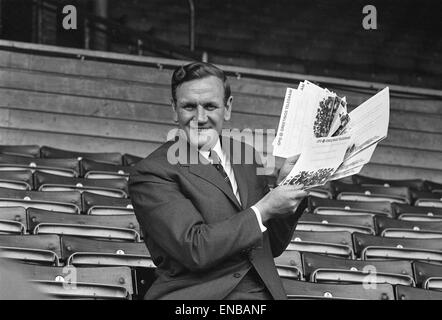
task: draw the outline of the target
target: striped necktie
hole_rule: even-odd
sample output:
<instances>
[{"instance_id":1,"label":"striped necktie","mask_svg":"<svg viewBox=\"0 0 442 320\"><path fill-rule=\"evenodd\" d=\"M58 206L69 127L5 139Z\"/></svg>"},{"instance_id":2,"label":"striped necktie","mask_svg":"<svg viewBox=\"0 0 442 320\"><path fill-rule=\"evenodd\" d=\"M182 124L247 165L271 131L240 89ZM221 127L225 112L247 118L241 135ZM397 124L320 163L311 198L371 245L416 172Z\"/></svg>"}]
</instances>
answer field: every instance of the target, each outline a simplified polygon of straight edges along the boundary
<instances>
[{"instance_id":1,"label":"striped necktie","mask_svg":"<svg viewBox=\"0 0 442 320\"><path fill-rule=\"evenodd\" d=\"M212 164L216 169L222 176L231 189L233 190L233 188L230 180L221 163L220 157L218 155L214 150L211 150L209 156L209 158L212 162Z\"/></svg>"}]
</instances>

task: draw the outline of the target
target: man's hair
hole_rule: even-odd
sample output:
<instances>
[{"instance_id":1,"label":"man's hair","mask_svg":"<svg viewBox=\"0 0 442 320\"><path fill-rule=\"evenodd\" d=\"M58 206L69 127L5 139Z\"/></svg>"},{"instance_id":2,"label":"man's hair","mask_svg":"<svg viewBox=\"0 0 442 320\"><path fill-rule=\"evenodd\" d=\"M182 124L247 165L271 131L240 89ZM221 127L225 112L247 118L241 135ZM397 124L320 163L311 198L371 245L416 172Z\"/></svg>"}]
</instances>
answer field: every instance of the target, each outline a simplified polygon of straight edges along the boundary
<instances>
[{"instance_id":1,"label":"man's hair","mask_svg":"<svg viewBox=\"0 0 442 320\"><path fill-rule=\"evenodd\" d=\"M231 94L231 90L225 74L222 70L211 64L202 62L194 62L189 64L179 67L173 72L171 84L172 96L174 102L176 103L176 91L177 87L186 82L198 79L202 79L211 76L215 76L223 82L224 88L224 103L226 104L228 99Z\"/></svg>"}]
</instances>

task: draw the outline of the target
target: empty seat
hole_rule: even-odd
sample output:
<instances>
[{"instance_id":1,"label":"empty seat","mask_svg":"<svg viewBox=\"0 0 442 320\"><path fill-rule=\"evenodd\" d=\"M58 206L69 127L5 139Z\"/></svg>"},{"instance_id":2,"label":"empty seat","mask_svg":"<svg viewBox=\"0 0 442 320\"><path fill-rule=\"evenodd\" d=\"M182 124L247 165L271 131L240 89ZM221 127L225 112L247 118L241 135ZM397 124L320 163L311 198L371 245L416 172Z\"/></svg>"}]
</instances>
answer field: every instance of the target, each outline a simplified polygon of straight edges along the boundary
<instances>
[{"instance_id":1,"label":"empty seat","mask_svg":"<svg viewBox=\"0 0 442 320\"><path fill-rule=\"evenodd\" d=\"M126 166L133 166L144 158L137 156L129 154L124 154L123 157L123 165Z\"/></svg>"},{"instance_id":2,"label":"empty seat","mask_svg":"<svg viewBox=\"0 0 442 320\"><path fill-rule=\"evenodd\" d=\"M287 294L288 299L322 299L345 300L395 300L393 286L389 284L375 284L375 286L366 286L358 284L330 284L306 282L283 278L282 280L284 288Z\"/></svg>"},{"instance_id":3,"label":"empty seat","mask_svg":"<svg viewBox=\"0 0 442 320\"><path fill-rule=\"evenodd\" d=\"M373 202L353 201L337 200L325 199L314 197L309 197L309 212L324 215L381 215L386 216L393 217L393 213L391 207L391 203L386 201L382 202Z\"/></svg>"},{"instance_id":4,"label":"empty seat","mask_svg":"<svg viewBox=\"0 0 442 320\"><path fill-rule=\"evenodd\" d=\"M139 267L154 268L155 266L145 244L141 242L122 242L99 240L81 237L66 236L62 236L62 256L67 264L77 266L120 266Z\"/></svg>"},{"instance_id":5,"label":"empty seat","mask_svg":"<svg viewBox=\"0 0 442 320\"><path fill-rule=\"evenodd\" d=\"M22 263L17 265L17 269L23 276L23 278L33 282L43 292L61 298L83 298L106 299L124 299L133 294L133 286L131 269L127 267L75 267L71 266L61 267L35 265Z\"/></svg>"},{"instance_id":6,"label":"empty seat","mask_svg":"<svg viewBox=\"0 0 442 320\"><path fill-rule=\"evenodd\" d=\"M416 282L417 286L425 289L438 290L442 291L442 265L438 264L426 263L417 261L413 263L414 271L414 275Z\"/></svg>"},{"instance_id":7,"label":"empty seat","mask_svg":"<svg viewBox=\"0 0 442 320\"><path fill-rule=\"evenodd\" d=\"M431 207L442 208L442 194L438 193L430 192L424 192L412 191L411 195L415 206L422 206Z\"/></svg>"},{"instance_id":8,"label":"empty seat","mask_svg":"<svg viewBox=\"0 0 442 320\"><path fill-rule=\"evenodd\" d=\"M397 259L410 260L433 261L437 261L442 262L442 241L439 239L414 239L398 238L374 236L365 234L355 233L353 234L354 242L354 248L357 256L364 260L379 259Z\"/></svg>"},{"instance_id":9,"label":"empty seat","mask_svg":"<svg viewBox=\"0 0 442 320\"><path fill-rule=\"evenodd\" d=\"M392 208L399 220L418 221L442 221L442 208L429 207L419 206L413 206L402 204L392 204Z\"/></svg>"},{"instance_id":10,"label":"empty seat","mask_svg":"<svg viewBox=\"0 0 442 320\"><path fill-rule=\"evenodd\" d=\"M409 221L399 220L382 217L376 217L376 225L378 232L381 236L388 237L420 238L442 238L442 222L432 221Z\"/></svg>"},{"instance_id":11,"label":"empty seat","mask_svg":"<svg viewBox=\"0 0 442 320\"><path fill-rule=\"evenodd\" d=\"M35 158L40 156L40 147L37 145L0 145L0 153L3 154L14 155L18 156L31 157Z\"/></svg>"},{"instance_id":12,"label":"empty seat","mask_svg":"<svg viewBox=\"0 0 442 320\"><path fill-rule=\"evenodd\" d=\"M413 287L398 285L395 287L395 291L396 299L399 300L442 300L442 292L431 290L427 290Z\"/></svg>"},{"instance_id":13,"label":"empty seat","mask_svg":"<svg viewBox=\"0 0 442 320\"><path fill-rule=\"evenodd\" d=\"M27 229L26 209L22 207L0 207L0 234L25 234Z\"/></svg>"},{"instance_id":14,"label":"empty seat","mask_svg":"<svg viewBox=\"0 0 442 320\"><path fill-rule=\"evenodd\" d=\"M32 207L47 210L58 211L70 213L81 213L81 194L76 191L48 192L15 190L0 188L0 207L9 207L20 206L26 208Z\"/></svg>"},{"instance_id":15,"label":"empty seat","mask_svg":"<svg viewBox=\"0 0 442 320\"><path fill-rule=\"evenodd\" d=\"M395 187L407 187L414 190L419 191L426 191L427 187L423 179L405 179L401 180L383 179L368 177L360 175L353 175L352 178L354 183L359 185L366 186L372 186Z\"/></svg>"},{"instance_id":16,"label":"empty seat","mask_svg":"<svg viewBox=\"0 0 442 320\"><path fill-rule=\"evenodd\" d=\"M58 235L0 235L0 257L25 261L30 262L53 265L59 265L59 257L61 256L60 239Z\"/></svg>"},{"instance_id":17,"label":"empty seat","mask_svg":"<svg viewBox=\"0 0 442 320\"><path fill-rule=\"evenodd\" d=\"M39 171L61 176L73 177L77 177L79 174L79 164L78 160L74 159L45 159L24 157L18 156L4 155L0 155L0 171L32 170L32 172Z\"/></svg>"},{"instance_id":18,"label":"empty seat","mask_svg":"<svg viewBox=\"0 0 442 320\"><path fill-rule=\"evenodd\" d=\"M128 193L127 182L125 178L115 179L92 179L78 178L62 177L45 173L38 172L34 174L34 187L40 191L66 191L75 190L80 192L87 191L94 193L121 198L126 198Z\"/></svg>"},{"instance_id":19,"label":"empty seat","mask_svg":"<svg viewBox=\"0 0 442 320\"><path fill-rule=\"evenodd\" d=\"M45 146L41 146L40 153L42 158L51 158L55 159L60 158L74 158L79 160L84 159L88 159L103 162L120 165L122 165L122 154L115 152L110 153L104 152L96 152L98 153L90 152L83 152L71 151Z\"/></svg>"},{"instance_id":20,"label":"empty seat","mask_svg":"<svg viewBox=\"0 0 442 320\"><path fill-rule=\"evenodd\" d=\"M425 181L425 184L428 191L439 193L442 193L442 183L438 183L430 181L426 180L428 181Z\"/></svg>"},{"instance_id":21,"label":"empty seat","mask_svg":"<svg viewBox=\"0 0 442 320\"><path fill-rule=\"evenodd\" d=\"M95 161L87 159L83 159L81 162L81 170L82 174L85 178L94 179L101 179L128 178L130 173L134 170L132 166L124 166L106 163L100 162Z\"/></svg>"},{"instance_id":22,"label":"empty seat","mask_svg":"<svg viewBox=\"0 0 442 320\"><path fill-rule=\"evenodd\" d=\"M352 258L353 256L351 233L343 231L327 232L295 231L291 241L286 250L293 250L303 252L310 252L347 257Z\"/></svg>"},{"instance_id":23,"label":"empty seat","mask_svg":"<svg viewBox=\"0 0 442 320\"><path fill-rule=\"evenodd\" d=\"M371 234L375 234L374 222L372 216L368 215L353 216L339 215L329 215L311 214L305 213L299 219L295 230L304 231L337 231L358 232Z\"/></svg>"},{"instance_id":24,"label":"empty seat","mask_svg":"<svg viewBox=\"0 0 442 320\"><path fill-rule=\"evenodd\" d=\"M100 195L88 192L83 192L82 194L83 208L84 212L89 215L119 215L134 214L133 207L130 199L126 198L118 198Z\"/></svg>"},{"instance_id":25,"label":"empty seat","mask_svg":"<svg viewBox=\"0 0 442 320\"><path fill-rule=\"evenodd\" d=\"M33 174L31 170L20 170L16 171L0 171L0 188L4 188L20 190L33 190Z\"/></svg>"},{"instance_id":26,"label":"empty seat","mask_svg":"<svg viewBox=\"0 0 442 320\"><path fill-rule=\"evenodd\" d=\"M393 285L397 284L414 285L412 265L409 261L396 261L386 260L372 261L354 260L309 253L303 253L303 269L306 278L313 282L334 283L365 283L369 284L378 283L388 283Z\"/></svg>"},{"instance_id":27,"label":"empty seat","mask_svg":"<svg viewBox=\"0 0 442 320\"><path fill-rule=\"evenodd\" d=\"M48 234L71 235L106 239L111 240L140 241L140 232L139 225L136 219L135 215L98 216L80 215L74 215L60 212L41 210L42 209L28 208L28 223L30 232L37 234Z\"/></svg>"},{"instance_id":28,"label":"empty seat","mask_svg":"<svg viewBox=\"0 0 442 320\"><path fill-rule=\"evenodd\" d=\"M338 200L365 201L385 201L403 203L410 204L410 190L406 187L389 187L367 186L352 185L348 184L335 182L333 185L335 189L335 192Z\"/></svg>"},{"instance_id":29,"label":"empty seat","mask_svg":"<svg viewBox=\"0 0 442 320\"><path fill-rule=\"evenodd\" d=\"M286 250L278 257L274 258L274 260L279 276L285 278L299 279L299 280L303 279L302 264L301 256L300 252L296 251Z\"/></svg>"}]
</instances>

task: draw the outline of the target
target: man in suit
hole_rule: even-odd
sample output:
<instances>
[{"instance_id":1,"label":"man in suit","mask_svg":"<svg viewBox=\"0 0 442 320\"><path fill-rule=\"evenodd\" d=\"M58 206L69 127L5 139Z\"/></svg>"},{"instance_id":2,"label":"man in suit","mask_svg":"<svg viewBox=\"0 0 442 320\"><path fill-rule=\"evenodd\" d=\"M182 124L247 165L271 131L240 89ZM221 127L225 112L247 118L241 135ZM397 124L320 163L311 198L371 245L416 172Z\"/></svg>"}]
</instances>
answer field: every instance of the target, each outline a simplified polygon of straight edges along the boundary
<instances>
[{"instance_id":1,"label":"man in suit","mask_svg":"<svg viewBox=\"0 0 442 320\"><path fill-rule=\"evenodd\" d=\"M278 186L269 192L266 179L256 173L261 164L251 146L220 137L224 122L230 120L233 100L224 72L211 64L196 62L176 69L172 77L172 103L175 121L179 124L180 136L174 141L168 141L143 160L138 163L129 181L129 191L137 218L144 233L145 241L156 265L158 277L146 294L146 299L285 299L286 295L276 269L273 258L281 254L289 243L297 221L306 206L305 192L298 190L293 186ZM277 182L281 181L289 172L294 164L294 159L287 159L279 172ZM244 160L252 154L252 161Z\"/></svg>"}]
</instances>

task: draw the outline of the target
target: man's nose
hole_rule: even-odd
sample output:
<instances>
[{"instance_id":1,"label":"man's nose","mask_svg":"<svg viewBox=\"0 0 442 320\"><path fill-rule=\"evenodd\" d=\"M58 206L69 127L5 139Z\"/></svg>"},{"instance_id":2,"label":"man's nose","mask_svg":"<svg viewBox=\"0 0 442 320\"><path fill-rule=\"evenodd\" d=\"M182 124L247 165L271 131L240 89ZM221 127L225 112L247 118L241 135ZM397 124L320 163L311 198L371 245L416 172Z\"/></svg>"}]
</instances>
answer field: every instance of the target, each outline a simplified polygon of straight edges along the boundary
<instances>
[{"instance_id":1,"label":"man's nose","mask_svg":"<svg viewBox=\"0 0 442 320\"><path fill-rule=\"evenodd\" d=\"M197 119L198 123L206 123L207 121L208 120L206 111L203 106L199 105L198 104L197 111Z\"/></svg>"}]
</instances>

